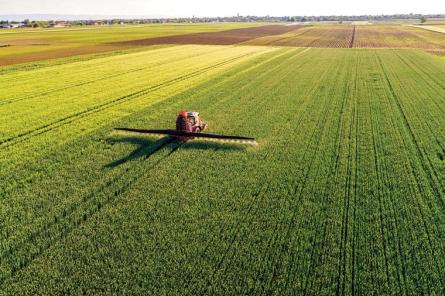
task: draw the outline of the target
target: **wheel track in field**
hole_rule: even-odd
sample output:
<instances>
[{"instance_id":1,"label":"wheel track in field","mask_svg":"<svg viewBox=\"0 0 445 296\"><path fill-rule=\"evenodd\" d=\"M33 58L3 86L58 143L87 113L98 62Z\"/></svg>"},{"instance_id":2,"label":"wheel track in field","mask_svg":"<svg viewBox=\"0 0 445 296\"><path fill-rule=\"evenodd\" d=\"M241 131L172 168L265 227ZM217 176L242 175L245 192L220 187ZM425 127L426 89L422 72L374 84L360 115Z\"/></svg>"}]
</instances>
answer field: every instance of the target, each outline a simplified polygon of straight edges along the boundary
<instances>
[{"instance_id":1,"label":"wheel track in field","mask_svg":"<svg viewBox=\"0 0 445 296\"><path fill-rule=\"evenodd\" d=\"M210 279L213 280L216 275L219 271L224 262L228 257L231 250L232 250L236 240L239 236L241 231L241 227L246 221L253 209L258 200L262 196L265 191L267 191L271 183L266 181L261 183L260 188L252 195L251 202L248 203L247 208L244 214L242 219L239 219L233 228L233 233L228 236L229 242L228 246L226 247L225 251L214 268L212 273L208 280L204 289L206 293L211 293L208 291L208 287L212 285ZM263 156L263 160L268 158L270 151L266 151L265 155ZM186 287L187 289L193 284L189 281ZM262 104L258 104L256 106L258 107ZM207 246L204 253L207 251Z\"/></svg>"},{"instance_id":2,"label":"wheel track in field","mask_svg":"<svg viewBox=\"0 0 445 296\"><path fill-rule=\"evenodd\" d=\"M296 124L292 122L288 122L286 130L291 130L296 127L300 126L301 123L304 117L300 117L297 122ZM273 242L275 242L279 236L279 232L275 232L275 235L271 237L268 241L267 248L266 246L266 251L271 249ZM315 92L319 86L320 85L314 85L312 89L309 90L307 95L304 96L306 97L312 97ZM299 107L303 110L308 108L307 105L309 101L305 100ZM323 80L326 75L327 71L327 69L322 75L319 81ZM276 222L274 226L277 230L280 223L281 222ZM275 275L276 269L273 274L271 280L275 279ZM289 139L284 143L290 143ZM270 260L271 255L270 252L268 257ZM270 287L272 283L272 281L269 286L269 290L272 287ZM265 252L265 255L267 255L267 252ZM306 154L307 150L305 150ZM300 114L299 111L298 114Z\"/></svg>"},{"instance_id":3,"label":"wheel track in field","mask_svg":"<svg viewBox=\"0 0 445 296\"><path fill-rule=\"evenodd\" d=\"M279 268L275 267L273 271L272 275L269 281L269 286L267 287L267 291L263 291L267 294L273 293L273 289L274 280L278 277ZM269 240L268 245L266 250L270 250L274 242L275 242L279 239L281 232L275 232L275 235ZM314 157L312 157L306 172L304 176L304 180L308 179L307 177L310 172L312 165L314 161ZM302 117L300 117L296 124L289 125L287 130L293 130L291 129L299 127L302 121ZM312 142L309 142L302 157L303 158L305 157L309 147L311 146ZM291 227L289 227L286 237L290 240L289 235ZM281 253L279 254L283 254L285 246L283 243ZM316 127L314 130L311 137L312 140L315 133ZM285 290L287 290L287 285L289 281L287 279L286 283ZM300 193L305 189L305 184L301 189ZM281 222L276 222L276 229ZM317 148L313 154L314 155L316 154ZM293 215L291 220L295 220ZM300 197L301 193L300 195L297 197Z\"/></svg>"},{"instance_id":4,"label":"wheel track in field","mask_svg":"<svg viewBox=\"0 0 445 296\"><path fill-rule=\"evenodd\" d=\"M229 255L232 250L237 238L240 236L241 230L241 225L246 221L249 216L247 215L243 215L243 219L239 220L235 227L228 246L222 257L218 262L210 278L213 279L220 270L221 267L226 260L232 261L235 253ZM264 192L266 192L270 186L270 182L261 183L261 188L253 194L254 199L248 204L247 213L250 213L254 210L255 212L258 210L258 206L254 209L254 205L258 204L258 200L264 197ZM267 76L271 72L276 69L280 68L281 65L287 63L289 59L292 59L308 51L310 49L306 49L297 52L297 53L287 58L280 63L267 70L267 71L262 73L259 77ZM266 100L261 99L259 104L255 105L257 110L261 110L261 106L268 102L264 101ZM263 158L263 159L267 159L271 151L267 151ZM208 281L205 289L208 293L208 287L212 284ZM299 69L309 62L307 61L300 65L299 64ZM290 73L296 71L295 69L290 69L292 70L286 71ZM286 52L282 55L286 55L289 53ZM292 53L296 50L292 50L290 52ZM191 285L190 281L187 287ZM280 82L277 80L276 84ZM254 117L257 115L251 115Z\"/></svg>"},{"instance_id":5,"label":"wheel track in field","mask_svg":"<svg viewBox=\"0 0 445 296\"><path fill-rule=\"evenodd\" d=\"M269 287L267 287L268 291L267 293L272 293L274 280L277 276L278 274L279 267L276 267L274 270L270 280L269 281ZM308 94L304 96L307 97L313 97L315 93L315 91L321 86L317 84L316 84L307 92ZM271 238L268 242L267 250L266 251L270 249L272 247L272 243L276 241L277 241L278 238L280 233L276 232L273 238ZM294 128L298 127L301 123L303 119L302 115L298 120L296 125L294 124L288 123L288 127L287 130L291 130ZM319 80L319 81L323 81L323 80L326 76L329 70L325 70L321 76ZM305 156L308 151L308 147L312 144L309 141L308 145L303 153L302 160ZM307 109L307 105L308 101L306 100L301 106L301 108ZM286 288L284 289L287 289L287 285L289 281L290 280L286 281ZM275 228L277 228L279 223L280 222L277 222ZM269 255L269 260L272 255L270 253ZM299 183L297 181L297 188ZM284 243L282 247L283 249L284 247ZM279 254L283 254L283 250L282 252ZM294 190L298 190L296 189L294 188ZM288 227L288 231L290 231L289 229ZM288 235L287 237L290 239ZM263 288L266 289L266 287ZM295 211L294 214L295 216ZM288 274L289 276L289 271Z\"/></svg>"},{"instance_id":6,"label":"wheel track in field","mask_svg":"<svg viewBox=\"0 0 445 296\"><path fill-rule=\"evenodd\" d=\"M434 256L434 249L431 238L428 225L425 221L425 216L420 203L418 200L416 192L410 187L408 187L408 192L405 191L406 194L410 193L410 196L415 196L414 202L415 202L420 215L420 219L425 233L428 239L429 248L431 252ZM415 183L418 190L424 195L426 195L420 180L418 174L415 173L415 169L413 165L410 161L412 160L410 156L404 150L403 154L405 157L405 162L404 164L407 172L411 171L413 173L406 177L411 179L414 178ZM400 238L398 241L398 247L399 255L405 259L399 263L402 268L402 273L405 285L404 286L405 295L409 295L406 289L408 274L405 264L410 261L403 255L401 243L400 245ZM404 136L401 131L397 128L397 124L392 119L391 122L395 133L399 132L400 141L406 145L408 145L405 140ZM397 202L395 202L391 197L391 202L392 210L394 214L399 211L396 207ZM440 268L438 267L437 262L435 262L436 268L440 273ZM399 235L398 227L396 224L397 238ZM397 111L391 105L391 109L395 112ZM411 248L411 254L413 251Z\"/></svg>"},{"instance_id":7,"label":"wheel track in field","mask_svg":"<svg viewBox=\"0 0 445 296\"><path fill-rule=\"evenodd\" d=\"M412 61L408 57L404 57L399 54L398 51L394 51L396 56L399 58L406 67L418 75L429 87L429 89L434 90L437 94L438 92L431 82L435 82L433 83L438 86L442 89L440 90L445 90L444 84L439 84L441 83L437 82L434 76L418 67L416 67ZM436 100L431 100L438 109L443 113L445 113L445 110L442 105L436 102ZM445 99L441 96L443 94L438 94L437 98L438 97L442 103L445 103ZM428 77L430 79L425 79L424 76ZM409 60L409 62L406 61Z\"/></svg>"},{"instance_id":8,"label":"wheel track in field","mask_svg":"<svg viewBox=\"0 0 445 296\"><path fill-rule=\"evenodd\" d=\"M350 41L348 47L350 48L354 48L355 37L356 31L356 26L354 25L353 27L351 36Z\"/></svg>"},{"instance_id":9,"label":"wheel track in field","mask_svg":"<svg viewBox=\"0 0 445 296\"><path fill-rule=\"evenodd\" d=\"M317 152L318 154L321 139L324 134L324 127L327 121L328 105L327 100L322 112L323 114L318 121L317 124L313 130L310 139L316 139L315 142L310 141L304 152L303 157L304 158L310 147L314 146L307 169L303 177L293 189L290 195L296 197L295 199L301 200L304 191L308 185L309 175L310 174L316 158ZM291 244L291 233L296 227L297 222L296 220L298 211L294 210L291 218L287 232L285 235L286 239L288 237L287 244ZM296 259L295 253L291 258L290 262L287 267L287 278L284 290L287 291L290 280L291 270L290 270L293 266ZM278 268L276 268L273 275L272 279L278 276ZM317 166L316 172L317 171L316 175L318 175L319 170L321 166ZM321 130L322 132L318 134L318 138L314 136L316 136L316 132L320 132ZM273 291L270 285L268 293ZM284 250L279 253L284 254ZM283 244L283 249L285 245ZM281 254L280 258L283 256Z\"/></svg>"},{"instance_id":10,"label":"wheel track in field","mask_svg":"<svg viewBox=\"0 0 445 296\"><path fill-rule=\"evenodd\" d=\"M371 100L372 99L368 98L368 104L370 124L372 135L373 158L377 183L377 188L379 211L379 216L380 226L379 228L382 239L384 260L385 264L385 270L386 280L389 286L390 282L389 268L388 251L386 233L384 227L387 223L383 217L383 204L382 197L385 195L382 191L382 174L380 170L379 160L379 156L380 144L378 147L377 140L378 131L374 122L374 118L372 110ZM398 281L399 291L401 291L401 284L398 272ZM383 171L387 170L387 166L384 166Z\"/></svg>"},{"instance_id":11,"label":"wheel track in field","mask_svg":"<svg viewBox=\"0 0 445 296\"><path fill-rule=\"evenodd\" d=\"M338 269L337 274L337 284L336 295L344 295L345 291L346 281L347 259L346 258L347 252L346 248L348 235L349 218L350 202L351 198L352 170L352 152L353 148L352 141L354 131L355 129L355 139L357 142L358 113L357 108L357 102L355 99L352 110L352 117L348 135L348 152L348 160L346 182L344 188L346 188L344 199L343 210L343 215L341 231L341 241L340 245L341 255L339 259ZM355 146L356 150L358 144L356 141ZM356 183L356 180L353 181Z\"/></svg>"},{"instance_id":12,"label":"wheel track in field","mask_svg":"<svg viewBox=\"0 0 445 296\"><path fill-rule=\"evenodd\" d=\"M413 131L399 100L400 100L395 92L387 74L384 68L380 57L377 55L378 60L384 79L392 97L396 104L398 113L400 114L403 120L404 126L410 136L411 144L414 145L420 165L426 176L433 194L441 203L442 207L444 207L443 201L440 197L440 193L436 187L430 173L423 160L422 153ZM427 222L425 220L425 214L415 192L413 193L411 187L408 188L416 197L415 199L425 233L427 236L431 253L435 258L436 256L435 248L432 242L431 236ZM406 155L406 151L403 152L411 169L412 175L416 182L417 188L422 195L427 197L427 193L422 185L422 180L418 173L416 173L416 169L408 155ZM441 274L441 270L436 260L434 261L438 274ZM400 134L402 140L407 139ZM427 208L431 211L430 207Z\"/></svg>"},{"instance_id":13,"label":"wheel track in field","mask_svg":"<svg viewBox=\"0 0 445 296\"><path fill-rule=\"evenodd\" d=\"M419 122L425 124L428 128L432 136L439 147L441 151L445 151L445 148L437 136L437 132L432 128L429 120L421 120L422 116L415 116L418 118ZM440 179L440 178L431 159L428 154L429 153L425 153L421 155L425 157L428 162L430 171L431 171L435 178L433 181L439 189L441 186L436 184L436 183L440 184L440 181L435 181ZM420 76L423 81L427 82L427 80L423 78L420 72L416 71L415 67L410 65L396 52L396 54L401 61L410 69ZM433 99L434 105L440 109L441 113L445 113ZM429 110L424 110L429 114L428 119L433 117ZM417 114L417 110L414 105L415 114ZM442 205L445 209L445 204L443 201ZM430 86L432 84L426 83ZM440 192L440 189L437 190ZM433 87L430 88L433 89ZM416 143L417 146L417 140ZM420 144L419 147L420 149ZM423 166L423 161L422 164Z\"/></svg>"},{"instance_id":14,"label":"wheel track in field","mask_svg":"<svg viewBox=\"0 0 445 296\"><path fill-rule=\"evenodd\" d=\"M256 53L248 53L218 63L169 80L160 84L143 89L117 98L111 101L106 102L68 116L54 122L42 126L36 129L22 133L18 135L0 141L0 148L5 148L13 146L37 136L45 133L80 119L126 102L135 99L153 92L175 84L176 83L201 75L212 70L248 56Z\"/></svg>"},{"instance_id":15,"label":"wheel track in field","mask_svg":"<svg viewBox=\"0 0 445 296\"><path fill-rule=\"evenodd\" d=\"M333 176L337 176L339 165L339 155L341 148L342 129L343 125L343 120L342 120L345 108L345 102L347 99L347 92L345 87L345 89L341 106L341 110L337 126L336 145L336 154L335 161L330 162L331 164L329 170ZM306 278L303 289L303 295L308 295L309 285L311 288L313 283L309 284L309 280L314 278L310 277L313 273L314 264L315 264L313 257L315 256L315 244L316 240L314 237L314 242L312 246L311 256L309 261L310 263L309 269L306 275ZM323 222L320 217L319 225L320 224L317 228L323 228L323 232L321 245L323 246L326 245L327 233L328 224ZM325 183L323 188L331 188L334 181L338 179L335 177L331 179L328 178ZM323 203L322 216L324 212L326 220L328 209L328 201L323 199L322 205ZM325 197L328 191L327 189L321 196ZM322 293L319 290L318 293Z\"/></svg>"},{"instance_id":16,"label":"wheel track in field","mask_svg":"<svg viewBox=\"0 0 445 296\"><path fill-rule=\"evenodd\" d=\"M312 168L319 148L319 144L321 140L321 135L324 134L324 127L327 121L327 117L326 115L329 111L329 102L327 98L325 98L325 102L323 108L319 111L324 115L319 117L310 137L311 141L309 141L300 160L304 160L309 153L312 153L308 164L307 169L299 179L299 180L294 183L291 190L292 190L288 196L292 196L294 201L300 201L302 197L302 194L308 184L308 177ZM285 239L282 245L279 257L278 262L283 262L282 257L284 256L285 252L284 248L292 243L291 231L296 227L297 210L294 210L288 224L287 232L284 236ZM284 289L286 292L290 283L291 273L294 263L296 255L295 252L291 254L290 261L287 265L286 279ZM274 279L277 277L282 264L275 266L273 273L265 292L267 294L273 292ZM323 81L330 69L326 69L323 73L318 81ZM311 91L312 93L311 99L321 85L317 84ZM334 71L338 74L341 67L337 67ZM323 134L319 134L316 138L316 133L321 130ZM273 241L276 241L279 234L277 233ZM320 166L316 168L318 173ZM315 147L311 151L310 147ZM304 119L300 116L300 120ZM293 276L295 276L294 272Z\"/></svg>"},{"instance_id":17,"label":"wheel track in field","mask_svg":"<svg viewBox=\"0 0 445 296\"><path fill-rule=\"evenodd\" d=\"M412 127L404 110L401 104L400 99L396 93L385 69L381 60L380 56L377 56L381 71L385 80L391 95L393 98L397 106L400 115L401 113L404 125L410 136L411 141L414 146L416 150L419 161L423 170L426 175L431 188L434 194L441 202L442 207L445 208L445 204L443 200L440 199L441 193L436 184L434 179L431 174L430 168L426 166L425 162L423 161L424 157L422 150L418 142ZM428 162L431 167L431 160L426 156ZM432 167L433 174L437 177L437 174Z\"/></svg>"},{"instance_id":18,"label":"wheel track in field","mask_svg":"<svg viewBox=\"0 0 445 296\"><path fill-rule=\"evenodd\" d=\"M343 93L343 98L341 110L342 110L339 118L337 130L337 138L336 156L334 168L332 171L334 178L328 179L325 186L330 188L339 182L338 172L340 165L340 156L342 148L343 128L345 119L343 119L344 114L346 113L344 108L347 104L348 98L348 89L346 86ZM323 245L325 245L326 238L327 232L327 223L325 223L324 233L323 238ZM305 287L304 294L306 294L307 290ZM308 272L308 277L310 274ZM320 294L322 292L319 290ZM327 211L327 204L326 209Z\"/></svg>"},{"instance_id":19,"label":"wheel track in field","mask_svg":"<svg viewBox=\"0 0 445 296\"><path fill-rule=\"evenodd\" d=\"M270 186L270 182L261 183L260 189L253 194L252 201L248 205L247 210L247 214L243 215L243 219L239 220L235 227L228 246L222 257L218 262L210 278L213 279L220 270L221 267L226 260L233 261L233 257L236 256L234 252L230 255L234 245L241 232L241 225L249 218L249 214L253 211L257 212L258 208L258 204L259 199L264 198L265 194ZM260 75L259 77L266 76L271 72L276 69L280 68L280 66L288 61L288 59L292 59L308 51L310 49L306 49L296 52L298 53L283 61ZM262 106L268 102L265 100L261 99L259 103L255 105L257 110L261 110ZM309 62L307 61L299 65L298 69L301 68ZM270 149L264 156L263 159L267 159L270 153ZM286 75L293 72L297 70L295 69L288 70ZM207 283L206 292L210 292L207 289L210 284L210 280ZM279 85L280 81L279 81L274 82ZM251 116L255 117L258 112ZM227 269L227 265L226 268L221 272L223 272ZM254 210L254 205L257 205L255 208ZM190 282L187 287L191 285ZM292 53L295 50L291 50Z\"/></svg>"},{"instance_id":20,"label":"wheel track in field","mask_svg":"<svg viewBox=\"0 0 445 296\"><path fill-rule=\"evenodd\" d=\"M354 296L356 289L356 261L357 251L356 247L357 233L356 229L357 225L356 217L357 201L356 203L358 192L357 186L358 180L358 175L359 153L359 137L358 114L359 116L358 109L358 104L356 99L357 108L356 109L356 125L355 132L356 130L355 139L355 176L354 183L353 210L352 241L352 265L351 294ZM358 65L358 61L356 61L355 73L355 77L353 87L354 88L353 93L357 94ZM355 35L355 25L353 34Z\"/></svg>"},{"instance_id":21,"label":"wheel track in field","mask_svg":"<svg viewBox=\"0 0 445 296\"><path fill-rule=\"evenodd\" d=\"M378 185L379 203L380 219L381 223L383 222L382 215L383 202L381 197L385 195L382 191L380 185L381 183L385 186L389 187L387 183L390 180L386 173L387 172L391 171L384 160L381 165L382 169L383 170L379 170L378 151L384 146L381 141L380 137L377 137L379 130L379 125L374 126L374 123L371 117L371 127L373 131L373 145L375 153L374 156L374 161L376 164L376 170ZM392 194L389 194L388 198L389 202L389 207L395 220L388 222L395 229L394 237L397 244L398 257L397 260L403 256L399 233L399 228L397 223L398 219L398 211L396 211L394 206L395 204ZM402 262L396 261L396 268L397 280L399 291L399 295L405 295L407 294L405 282L406 282L406 274L405 267ZM388 265L388 258L385 252L385 261ZM385 233L383 229L383 223L381 227L382 236ZM380 182L379 176L381 176L382 181ZM377 131L377 135L374 135L375 131ZM372 115L370 108L370 117ZM402 270L402 275L399 274ZM403 278L403 283L401 277L401 275ZM385 153L382 151L383 155ZM384 239L384 236L381 237ZM388 279L388 283L390 282Z\"/></svg>"},{"instance_id":22,"label":"wheel track in field","mask_svg":"<svg viewBox=\"0 0 445 296\"><path fill-rule=\"evenodd\" d=\"M429 80L427 79L423 79L425 82L431 86L431 82L433 82L438 86L439 86L441 90L445 90L445 84L435 76L429 71L427 71L422 67L417 67L417 65L415 61L411 56L405 55L403 56L398 53L399 52L395 50L396 55L402 60L402 62L415 72L421 76L421 72L425 76L429 78ZM443 103L444 101L445 103L445 99L441 97ZM434 90L434 87L430 87L433 88Z\"/></svg>"},{"instance_id":23,"label":"wheel track in field","mask_svg":"<svg viewBox=\"0 0 445 296\"><path fill-rule=\"evenodd\" d=\"M337 183L337 174L340 164L339 160L342 146L342 136L343 132L345 108L347 104L349 93L349 88L345 85L343 92L340 110L340 114L338 118L337 129L335 154L332 154L336 161L330 161L331 164L329 168L330 175L335 176L332 178L327 178L323 188L332 188L333 184ZM313 258L315 251L315 243L316 239L314 237L314 243L312 249L309 269L306 275L306 279L303 290L303 295L308 295L309 280L313 274ZM316 228L323 228L323 237L321 245L324 246L326 245L327 233L327 223L324 223L324 228L322 219L320 218L319 224L321 224ZM323 207L322 213L325 214L324 218L328 217L328 207L327 200L322 201ZM321 195L325 197L330 190L325 190ZM320 289L317 293L321 293ZM309 285L312 287L312 284Z\"/></svg>"},{"instance_id":24,"label":"wheel track in field","mask_svg":"<svg viewBox=\"0 0 445 296\"><path fill-rule=\"evenodd\" d=\"M114 202L118 196L126 193L129 188L141 178L150 172L182 146L185 143L175 143L171 137L159 146L154 147L154 153L172 144L171 151L154 162L150 167L142 169L139 167L123 170L118 174L112 176L101 185L99 189L86 195L80 203L71 205L56 216L49 222L35 231L30 233L19 243L16 246L3 251L0 257L2 267L6 266L10 271L9 275L0 275L0 286L7 280L12 278L42 255L55 244L63 240L76 229L83 225L86 221L100 212L100 210ZM26 253L26 258L17 258L15 254ZM45 241L43 245L37 245L42 238L51 238ZM129 180L120 185L119 180ZM25 252L29 248L33 249L34 252ZM113 188L111 192L107 192L109 188ZM137 172L130 175L131 172ZM39 251L35 251L36 247Z\"/></svg>"},{"instance_id":25,"label":"wheel track in field","mask_svg":"<svg viewBox=\"0 0 445 296\"><path fill-rule=\"evenodd\" d=\"M21 101L35 98L40 96L49 95L55 92L61 91L102 81L112 78L114 78L133 73L141 71L161 65L163 65L166 63L177 62L176 58L171 58L160 62L156 62L147 66L142 67L138 68L122 73L114 74L106 76L96 79L90 80L83 82L69 85L64 87L52 89L50 90L24 97L19 97L14 99L6 100L7 101L0 100L0 106L6 105L17 102ZM182 57L184 59L195 58L203 55L210 54L220 51L225 50L220 48L219 49L201 53L197 54L189 55ZM85 73L80 72L75 75L85 75Z\"/></svg>"},{"instance_id":26,"label":"wheel track in field","mask_svg":"<svg viewBox=\"0 0 445 296\"><path fill-rule=\"evenodd\" d=\"M402 219L398 214L400 211L396 207L397 203L394 199L392 194L389 194L390 205L394 218L393 225L395 232L395 239L397 243L397 248L398 256L397 265L397 273L398 279L401 284L401 291L404 291L403 295L408 295L407 286L408 278L406 264L408 261L405 256L403 252L402 242L400 234L404 232L400 230L399 220ZM403 142L403 136L398 128L396 123L393 117L389 117L390 122L389 123L392 129L395 136L398 137L401 142ZM379 72L381 79L381 84L385 92L387 91L383 86L388 84L383 76L382 78L382 70L379 58L376 54L376 62L380 68L380 72ZM388 95L386 98L388 102L391 109L391 113L394 114L397 112L394 108L393 104L391 104L391 99ZM391 184L390 178L387 174L390 170L388 171L382 171L382 173ZM400 272L402 277L400 279ZM398 269L401 268L401 270Z\"/></svg>"},{"instance_id":27,"label":"wheel track in field","mask_svg":"<svg viewBox=\"0 0 445 296\"><path fill-rule=\"evenodd\" d=\"M435 90L434 86L430 83L428 79L424 79L422 73L433 81L432 76L423 70L421 71L417 69L411 59L410 62L412 63L410 64L401 56L396 52L396 54L403 63L410 69L415 73L419 75L422 79L431 89ZM435 141L440 148L441 152L445 152L445 148L437 136L437 132L432 128L429 119L421 122L426 124L430 130L430 134L434 137ZM440 179L429 156L426 155L433 173L438 180ZM440 111L443 114L445 114L445 110L443 109L441 105L434 100L431 100L434 104ZM428 114L429 114L428 118L433 118L432 114L427 109ZM436 91L438 93L438 97L441 98L441 94ZM445 88L438 84L443 90ZM416 116L420 119L423 116ZM445 100L440 100L444 102ZM438 125L441 123L437 123Z\"/></svg>"}]
</instances>

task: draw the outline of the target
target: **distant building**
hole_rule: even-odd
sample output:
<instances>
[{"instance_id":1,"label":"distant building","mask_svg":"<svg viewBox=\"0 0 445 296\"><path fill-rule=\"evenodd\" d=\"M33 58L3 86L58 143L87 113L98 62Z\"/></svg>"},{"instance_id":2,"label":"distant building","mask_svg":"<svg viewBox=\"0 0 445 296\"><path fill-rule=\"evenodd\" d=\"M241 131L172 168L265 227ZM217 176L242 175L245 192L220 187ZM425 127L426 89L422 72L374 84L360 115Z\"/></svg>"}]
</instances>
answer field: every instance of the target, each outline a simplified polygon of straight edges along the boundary
<instances>
[{"instance_id":1,"label":"distant building","mask_svg":"<svg viewBox=\"0 0 445 296\"><path fill-rule=\"evenodd\" d=\"M47 26L47 27L54 28L60 28L67 27L68 25L67 23L63 22L57 22L53 23L49 23Z\"/></svg>"},{"instance_id":2,"label":"distant building","mask_svg":"<svg viewBox=\"0 0 445 296\"><path fill-rule=\"evenodd\" d=\"M23 23L11 23L10 25L9 23L9 28L23 28L27 27L27 25Z\"/></svg>"}]
</instances>

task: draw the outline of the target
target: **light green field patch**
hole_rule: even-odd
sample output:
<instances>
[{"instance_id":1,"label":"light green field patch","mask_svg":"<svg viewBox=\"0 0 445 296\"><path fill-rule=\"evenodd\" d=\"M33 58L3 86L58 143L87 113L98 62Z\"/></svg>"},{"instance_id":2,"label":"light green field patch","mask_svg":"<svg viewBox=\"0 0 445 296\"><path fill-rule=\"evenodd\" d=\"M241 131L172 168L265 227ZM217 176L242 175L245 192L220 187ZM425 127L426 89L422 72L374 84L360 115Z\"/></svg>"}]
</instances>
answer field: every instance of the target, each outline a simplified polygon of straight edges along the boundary
<instances>
[{"instance_id":1,"label":"light green field patch","mask_svg":"<svg viewBox=\"0 0 445 296\"><path fill-rule=\"evenodd\" d=\"M0 92L0 129L2 133L0 141L2 148L2 164L11 164L13 159L29 156L27 149L18 151L13 147L25 140L23 145L35 151L32 153L41 153L36 148L41 145L47 147L48 143L64 143L75 137L89 132L118 118L117 114L123 114L147 107L195 85L203 82L239 64L277 49L261 47L210 46L186 45L119 55L46 67L29 71L16 71L0 76L1 83L5 86ZM114 110L118 113L110 112Z\"/></svg>"}]
</instances>

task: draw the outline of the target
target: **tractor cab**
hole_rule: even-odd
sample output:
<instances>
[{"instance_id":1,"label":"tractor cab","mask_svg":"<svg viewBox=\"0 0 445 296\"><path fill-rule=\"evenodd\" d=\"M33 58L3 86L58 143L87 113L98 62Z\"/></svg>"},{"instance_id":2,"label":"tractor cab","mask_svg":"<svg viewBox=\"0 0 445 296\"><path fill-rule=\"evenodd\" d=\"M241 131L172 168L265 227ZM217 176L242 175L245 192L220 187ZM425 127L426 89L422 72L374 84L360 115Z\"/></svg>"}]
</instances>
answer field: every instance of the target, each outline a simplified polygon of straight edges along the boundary
<instances>
[{"instance_id":1,"label":"tractor cab","mask_svg":"<svg viewBox=\"0 0 445 296\"><path fill-rule=\"evenodd\" d=\"M191 112L181 111L176 118L176 130L170 129L146 129L124 128L115 128L116 130L146 134L161 135L169 135L171 140L175 140L183 143L196 138L203 140L216 141L214 140L229 141L235 141L238 143L257 145L255 138L250 137L204 133L201 132L207 127L207 123L201 119L198 112Z\"/></svg>"},{"instance_id":2,"label":"tractor cab","mask_svg":"<svg viewBox=\"0 0 445 296\"><path fill-rule=\"evenodd\" d=\"M204 121L200 119L199 114L198 112L187 112L183 111L179 113L179 114L176 121L176 130L179 132L200 132L205 129L208 125Z\"/></svg>"}]
</instances>

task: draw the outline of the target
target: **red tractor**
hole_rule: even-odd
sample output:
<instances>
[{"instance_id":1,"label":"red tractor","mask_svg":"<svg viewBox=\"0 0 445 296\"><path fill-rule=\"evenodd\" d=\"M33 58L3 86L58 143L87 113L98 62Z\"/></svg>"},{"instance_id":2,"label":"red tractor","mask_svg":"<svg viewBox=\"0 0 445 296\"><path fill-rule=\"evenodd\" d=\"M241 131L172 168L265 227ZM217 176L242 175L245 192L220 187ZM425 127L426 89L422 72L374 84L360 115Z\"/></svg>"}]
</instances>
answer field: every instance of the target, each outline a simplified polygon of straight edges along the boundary
<instances>
[{"instance_id":1,"label":"red tractor","mask_svg":"<svg viewBox=\"0 0 445 296\"><path fill-rule=\"evenodd\" d=\"M204 130L207 126L206 122L204 120L200 119L199 114L198 112L189 112L181 111L177 117L176 122L176 130L179 132L194 132L198 133Z\"/></svg>"},{"instance_id":2,"label":"red tractor","mask_svg":"<svg viewBox=\"0 0 445 296\"><path fill-rule=\"evenodd\" d=\"M204 130L207 126L206 122L205 121L200 119L199 114L198 112L191 112L181 111L177 117L176 122L176 131L179 133L199 133ZM178 136L178 140L185 142L186 141L192 138L186 137Z\"/></svg>"},{"instance_id":3,"label":"red tractor","mask_svg":"<svg viewBox=\"0 0 445 296\"><path fill-rule=\"evenodd\" d=\"M252 144L256 144L255 138L239 136L217 135L216 134L202 133L203 130L208 126L206 122L201 119L198 112L191 112L181 111L177 117L176 122L176 130L169 129L165 130L147 130L143 129L123 128L116 128L116 130L148 134L167 135L171 136L181 142L185 142L194 138L197 138L211 140L235 141L239 143Z\"/></svg>"}]
</instances>

